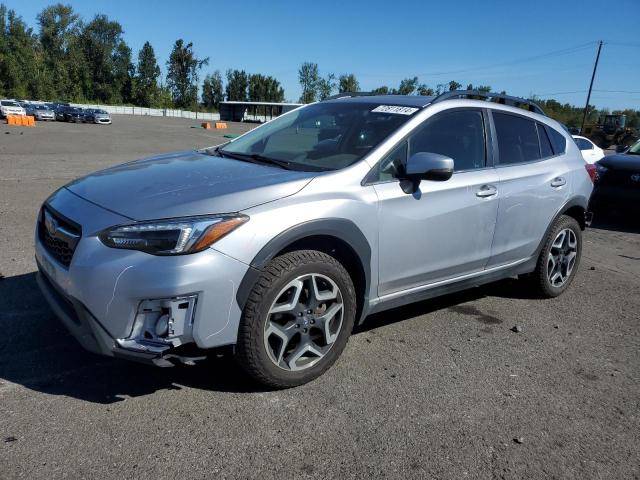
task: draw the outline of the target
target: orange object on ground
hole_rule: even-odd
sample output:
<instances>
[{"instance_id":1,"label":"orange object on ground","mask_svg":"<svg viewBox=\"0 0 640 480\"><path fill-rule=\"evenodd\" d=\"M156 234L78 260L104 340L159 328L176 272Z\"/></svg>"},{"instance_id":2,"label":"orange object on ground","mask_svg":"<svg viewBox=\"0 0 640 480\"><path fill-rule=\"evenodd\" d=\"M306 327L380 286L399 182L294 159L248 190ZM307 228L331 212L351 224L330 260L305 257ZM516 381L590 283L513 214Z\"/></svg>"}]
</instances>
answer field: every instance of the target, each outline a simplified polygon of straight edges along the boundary
<instances>
[{"instance_id":1,"label":"orange object on ground","mask_svg":"<svg viewBox=\"0 0 640 480\"><path fill-rule=\"evenodd\" d=\"M202 124L201 122L201 127L205 129L211 129L211 124L208 122L203 122Z\"/></svg>"},{"instance_id":2,"label":"orange object on ground","mask_svg":"<svg viewBox=\"0 0 640 480\"><path fill-rule=\"evenodd\" d=\"M24 126L28 126L35 127L35 118L32 116L10 115L6 115L6 123L9 125Z\"/></svg>"},{"instance_id":3,"label":"orange object on ground","mask_svg":"<svg viewBox=\"0 0 640 480\"><path fill-rule=\"evenodd\" d=\"M227 124L223 122L216 122L215 124L215 128L218 129L225 129L227 128Z\"/></svg>"}]
</instances>

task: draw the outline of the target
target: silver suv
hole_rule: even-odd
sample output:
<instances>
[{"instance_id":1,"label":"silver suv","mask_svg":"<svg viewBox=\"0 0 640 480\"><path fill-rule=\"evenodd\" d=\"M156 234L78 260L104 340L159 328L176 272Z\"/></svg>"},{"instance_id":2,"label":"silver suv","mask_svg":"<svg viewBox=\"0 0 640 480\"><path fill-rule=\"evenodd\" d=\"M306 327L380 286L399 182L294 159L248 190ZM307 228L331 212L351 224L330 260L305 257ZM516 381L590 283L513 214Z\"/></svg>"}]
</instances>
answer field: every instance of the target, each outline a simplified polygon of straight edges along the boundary
<instances>
[{"instance_id":1,"label":"silver suv","mask_svg":"<svg viewBox=\"0 0 640 480\"><path fill-rule=\"evenodd\" d=\"M586 211L594 173L567 132L532 103L511 97L475 92L451 92L438 97L347 95L296 109L219 147L170 154L109 168L70 183L49 197L38 215L35 249L41 289L54 311L81 344L92 352L168 366L177 362L192 363L217 347L231 346L240 365L256 380L273 387L290 387L310 381L328 369L341 354L354 327L372 313L511 276L524 277L526 287L546 298L560 295L576 276L582 248L581 233L589 219Z\"/></svg>"}]
</instances>

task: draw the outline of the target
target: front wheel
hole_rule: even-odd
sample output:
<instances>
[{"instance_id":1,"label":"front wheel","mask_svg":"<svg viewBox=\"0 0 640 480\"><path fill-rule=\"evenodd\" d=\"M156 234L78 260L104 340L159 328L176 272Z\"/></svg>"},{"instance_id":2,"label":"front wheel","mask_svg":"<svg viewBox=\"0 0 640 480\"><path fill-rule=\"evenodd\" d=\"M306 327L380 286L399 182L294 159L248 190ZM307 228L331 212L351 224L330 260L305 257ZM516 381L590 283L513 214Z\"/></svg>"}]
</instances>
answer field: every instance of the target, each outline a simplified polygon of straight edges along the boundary
<instances>
[{"instance_id":1,"label":"front wheel","mask_svg":"<svg viewBox=\"0 0 640 480\"><path fill-rule=\"evenodd\" d=\"M575 277L580 262L582 247L582 233L579 223L573 218L562 214L556 221L550 230L539 256L536 268L531 277L533 287L538 295L545 298L557 297L567 289Z\"/></svg>"},{"instance_id":2,"label":"front wheel","mask_svg":"<svg viewBox=\"0 0 640 480\"><path fill-rule=\"evenodd\" d=\"M352 280L343 266L334 258L322 252L311 250L302 250L288 253L275 258L262 273L248 298L240 324L236 352L236 358L243 369L256 380L270 387L285 388L304 384L320 376L335 362L345 347L354 325L356 308L356 296Z\"/></svg>"}]
</instances>

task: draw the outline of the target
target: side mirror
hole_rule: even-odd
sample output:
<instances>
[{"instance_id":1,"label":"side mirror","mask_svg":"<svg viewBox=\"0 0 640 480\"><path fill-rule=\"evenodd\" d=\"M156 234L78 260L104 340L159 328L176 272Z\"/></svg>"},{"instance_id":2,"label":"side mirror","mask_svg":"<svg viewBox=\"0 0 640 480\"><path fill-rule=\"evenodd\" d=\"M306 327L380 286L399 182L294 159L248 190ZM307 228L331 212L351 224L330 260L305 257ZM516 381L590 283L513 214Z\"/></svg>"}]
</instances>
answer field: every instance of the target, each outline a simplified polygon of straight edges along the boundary
<instances>
[{"instance_id":1,"label":"side mirror","mask_svg":"<svg viewBox=\"0 0 640 480\"><path fill-rule=\"evenodd\" d=\"M438 181L445 181L451 178L454 168L454 160L449 157L440 154L428 152L419 152L408 158L406 165L401 173L402 182L401 186L405 193L413 193L417 191L421 180Z\"/></svg>"}]
</instances>

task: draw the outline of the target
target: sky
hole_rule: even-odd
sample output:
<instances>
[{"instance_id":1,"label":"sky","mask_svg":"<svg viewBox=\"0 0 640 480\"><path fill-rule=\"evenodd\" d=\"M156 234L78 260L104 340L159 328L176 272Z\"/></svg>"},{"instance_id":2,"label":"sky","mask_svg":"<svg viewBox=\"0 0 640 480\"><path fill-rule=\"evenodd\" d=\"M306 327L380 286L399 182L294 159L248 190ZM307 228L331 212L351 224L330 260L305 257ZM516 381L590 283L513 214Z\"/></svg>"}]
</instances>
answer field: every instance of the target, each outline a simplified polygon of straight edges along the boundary
<instances>
[{"instance_id":1,"label":"sky","mask_svg":"<svg viewBox=\"0 0 640 480\"><path fill-rule=\"evenodd\" d=\"M218 69L223 73L230 68L271 75L282 83L287 101L297 101L300 95L297 72L301 63L307 61L318 63L321 75L355 73L363 92L382 85L397 87L401 79L418 75L421 83L432 86L454 80L463 84L490 85L494 91L506 90L510 95L546 98L584 106L599 39L604 42L590 103L598 107L640 109L640 0L618 0L610 7L601 0L494 0L458 0L454 3L412 0L270 1L238 0L232 1L66 0L87 21L101 12L123 25L124 38L134 53L134 60L145 41L152 43L164 73L167 58L176 39L192 42L197 56L211 59L200 76ZM37 30L36 15L46 6L56 2L39 0L0 0Z\"/></svg>"}]
</instances>

